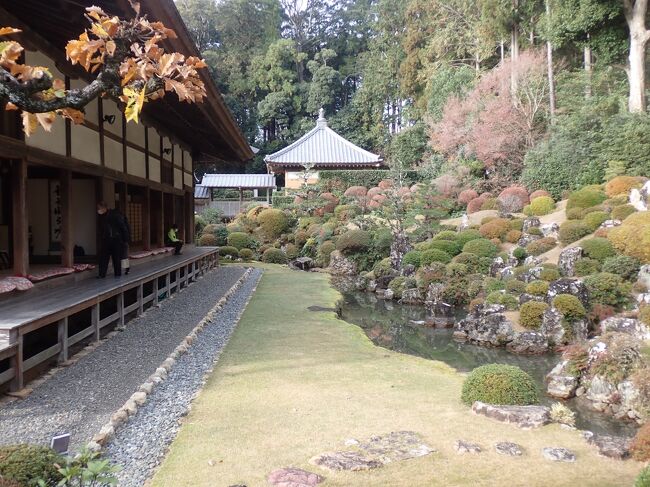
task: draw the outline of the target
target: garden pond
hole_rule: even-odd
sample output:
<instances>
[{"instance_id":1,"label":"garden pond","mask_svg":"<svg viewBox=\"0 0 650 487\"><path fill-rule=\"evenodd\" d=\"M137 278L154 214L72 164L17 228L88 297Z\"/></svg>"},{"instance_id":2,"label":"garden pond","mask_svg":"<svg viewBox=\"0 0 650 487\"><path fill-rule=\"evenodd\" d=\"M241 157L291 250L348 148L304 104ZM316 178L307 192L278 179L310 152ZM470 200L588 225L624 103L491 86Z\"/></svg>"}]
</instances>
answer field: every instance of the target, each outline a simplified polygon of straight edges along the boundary
<instances>
[{"instance_id":1,"label":"garden pond","mask_svg":"<svg viewBox=\"0 0 650 487\"><path fill-rule=\"evenodd\" d=\"M500 363L518 366L530 374L534 379L540 393L541 402L549 406L558 400L545 395L545 376L559 360L559 354L533 355L516 355L499 348L487 348L467 343L460 343L452 339L453 329L424 325L437 320L425 307L404 305L378 299L373 293L351 292L342 290L343 297L338 304L338 314L343 320L361 327L369 338L377 345L395 351L443 362L461 372L468 372L479 366L490 363ZM633 436L636 430L636 425L618 421L601 413L591 410L579 400L573 399L564 403L576 413L576 425L579 429L612 435ZM465 312L459 311L454 319L463 319Z\"/></svg>"}]
</instances>

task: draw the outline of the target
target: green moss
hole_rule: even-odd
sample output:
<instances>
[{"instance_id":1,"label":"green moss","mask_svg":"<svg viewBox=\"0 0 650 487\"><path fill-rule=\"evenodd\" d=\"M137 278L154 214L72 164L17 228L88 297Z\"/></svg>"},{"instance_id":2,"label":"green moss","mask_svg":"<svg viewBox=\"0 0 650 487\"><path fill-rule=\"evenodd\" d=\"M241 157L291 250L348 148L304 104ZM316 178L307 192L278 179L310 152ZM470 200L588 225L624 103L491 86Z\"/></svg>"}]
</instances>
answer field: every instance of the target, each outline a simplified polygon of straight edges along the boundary
<instances>
[{"instance_id":1,"label":"green moss","mask_svg":"<svg viewBox=\"0 0 650 487\"><path fill-rule=\"evenodd\" d=\"M538 402L538 396L533 379L519 367L499 364L489 364L474 369L468 376L463 384L461 399L464 404L471 406L476 400L490 404L509 405L530 405Z\"/></svg>"},{"instance_id":2,"label":"green moss","mask_svg":"<svg viewBox=\"0 0 650 487\"><path fill-rule=\"evenodd\" d=\"M559 270L554 268L544 268L540 273L540 279L546 281L551 282L556 280L560 278L561 276Z\"/></svg>"}]
</instances>

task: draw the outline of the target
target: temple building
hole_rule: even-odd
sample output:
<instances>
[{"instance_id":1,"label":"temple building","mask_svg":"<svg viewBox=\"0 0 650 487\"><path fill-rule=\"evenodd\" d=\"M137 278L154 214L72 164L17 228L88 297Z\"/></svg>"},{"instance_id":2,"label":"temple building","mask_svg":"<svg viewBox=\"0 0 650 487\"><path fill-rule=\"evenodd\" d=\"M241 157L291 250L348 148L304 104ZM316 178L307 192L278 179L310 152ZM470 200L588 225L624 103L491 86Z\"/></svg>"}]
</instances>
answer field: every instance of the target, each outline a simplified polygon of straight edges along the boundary
<instances>
[{"instance_id":1,"label":"temple building","mask_svg":"<svg viewBox=\"0 0 650 487\"><path fill-rule=\"evenodd\" d=\"M318 180L320 171L339 169L370 169L382 167L383 160L380 156L367 151L355 145L338 134L328 126L323 109L321 109L315 128L308 132L294 143L279 151L265 157L267 171L272 174L285 174L285 187L289 189L296 189L301 187L305 184L315 184Z\"/></svg>"}]
</instances>

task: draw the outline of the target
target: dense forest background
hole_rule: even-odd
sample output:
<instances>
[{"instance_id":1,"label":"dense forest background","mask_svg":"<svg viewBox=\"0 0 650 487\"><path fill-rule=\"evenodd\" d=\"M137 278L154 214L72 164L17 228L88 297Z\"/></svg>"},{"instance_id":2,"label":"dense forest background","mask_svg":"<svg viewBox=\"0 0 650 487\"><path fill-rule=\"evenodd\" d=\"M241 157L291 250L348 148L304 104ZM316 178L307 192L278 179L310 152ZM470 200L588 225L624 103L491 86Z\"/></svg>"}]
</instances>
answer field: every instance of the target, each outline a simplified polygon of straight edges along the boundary
<instances>
[{"instance_id":1,"label":"dense forest background","mask_svg":"<svg viewBox=\"0 0 650 487\"><path fill-rule=\"evenodd\" d=\"M263 156L284 147L312 128L319 108L324 106L331 127L363 148L381 153L390 164L417 168L441 184L470 184L480 190L495 190L517 181L559 194L564 190L602 181L617 174L650 175L650 118L646 112L645 92L647 0L177 0L177 5L249 142L261 151L246 171L264 173Z\"/></svg>"}]
</instances>

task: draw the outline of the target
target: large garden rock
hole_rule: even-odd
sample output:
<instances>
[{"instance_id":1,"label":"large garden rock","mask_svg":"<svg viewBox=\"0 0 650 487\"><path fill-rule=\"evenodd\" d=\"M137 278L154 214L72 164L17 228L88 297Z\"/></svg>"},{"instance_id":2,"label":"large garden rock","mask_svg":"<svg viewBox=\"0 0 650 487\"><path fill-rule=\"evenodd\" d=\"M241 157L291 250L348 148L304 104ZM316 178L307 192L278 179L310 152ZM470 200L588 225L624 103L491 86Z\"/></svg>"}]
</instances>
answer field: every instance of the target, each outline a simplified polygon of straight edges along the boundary
<instances>
[{"instance_id":1,"label":"large garden rock","mask_svg":"<svg viewBox=\"0 0 650 487\"><path fill-rule=\"evenodd\" d=\"M631 438L595 434L590 431L585 431L583 435L589 444L595 445L600 454L606 457L621 460L626 459L630 454L630 449Z\"/></svg>"},{"instance_id":2,"label":"large garden rock","mask_svg":"<svg viewBox=\"0 0 650 487\"><path fill-rule=\"evenodd\" d=\"M535 295L526 293L522 293L519 297L519 304L521 305L527 302L532 301L544 302L544 297L539 295Z\"/></svg>"},{"instance_id":3,"label":"large garden rock","mask_svg":"<svg viewBox=\"0 0 650 487\"><path fill-rule=\"evenodd\" d=\"M515 425L523 429L537 428L551 422L550 415L550 409L544 406L530 405L523 406L509 405L492 405L477 401L472 406L472 410L475 414L482 415L495 420L506 423Z\"/></svg>"},{"instance_id":4,"label":"large garden rock","mask_svg":"<svg viewBox=\"0 0 650 487\"><path fill-rule=\"evenodd\" d=\"M356 264L346 257L340 252L340 251L336 250L331 253L330 257L330 261L329 268L331 273L335 275L355 275L357 272L357 268Z\"/></svg>"},{"instance_id":5,"label":"large garden rock","mask_svg":"<svg viewBox=\"0 0 650 487\"><path fill-rule=\"evenodd\" d=\"M454 307L443 300L443 294L445 287L443 283L431 283L428 288L425 303L426 307L430 309L435 316L442 317L451 317L454 312Z\"/></svg>"},{"instance_id":6,"label":"large garden rock","mask_svg":"<svg viewBox=\"0 0 650 487\"><path fill-rule=\"evenodd\" d=\"M619 220L614 219L610 219L605 221L600 225L599 229L602 229L607 230L621 225L623 223Z\"/></svg>"},{"instance_id":7,"label":"large garden rock","mask_svg":"<svg viewBox=\"0 0 650 487\"><path fill-rule=\"evenodd\" d=\"M340 471L344 470L351 471L356 471L367 470L381 467L382 463L376 459L368 457L361 452L351 451L339 451L337 452L325 453L312 458L310 462L327 470L332 471Z\"/></svg>"},{"instance_id":8,"label":"large garden rock","mask_svg":"<svg viewBox=\"0 0 650 487\"><path fill-rule=\"evenodd\" d=\"M416 273L416 269L417 270L415 266L411 264L407 264L403 266L402 267L400 273L403 276L408 277L412 276Z\"/></svg>"},{"instance_id":9,"label":"large garden rock","mask_svg":"<svg viewBox=\"0 0 650 487\"><path fill-rule=\"evenodd\" d=\"M650 290L650 264L646 264L641 267L638 274L637 282L642 285L648 290Z\"/></svg>"},{"instance_id":10,"label":"large garden rock","mask_svg":"<svg viewBox=\"0 0 650 487\"><path fill-rule=\"evenodd\" d=\"M586 392L585 397L593 403L594 408L598 410L602 408L611 401L612 397L617 391L616 386L600 375L596 375L591 379L589 387Z\"/></svg>"},{"instance_id":11,"label":"large garden rock","mask_svg":"<svg viewBox=\"0 0 650 487\"><path fill-rule=\"evenodd\" d=\"M559 447L546 447L542 449L542 456L546 459L551 461L562 462L576 462L576 455L572 451L565 448Z\"/></svg>"},{"instance_id":12,"label":"large garden rock","mask_svg":"<svg viewBox=\"0 0 650 487\"><path fill-rule=\"evenodd\" d=\"M565 278L550 282L549 289L547 295L547 302L552 302L553 298L560 294L570 294L578 298L585 307L587 308L589 304L589 293L584 283L580 280Z\"/></svg>"},{"instance_id":13,"label":"large garden rock","mask_svg":"<svg viewBox=\"0 0 650 487\"><path fill-rule=\"evenodd\" d=\"M526 218L523 223L522 230L524 233L528 232L531 228L535 228L540 227L541 223L539 218L535 216L531 216Z\"/></svg>"},{"instance_id":14,"label":"large garden rock","mask_svg":"<svg viewBox=\"0 0 650 487\"><path fill-rule=\"evenodd\" d=\"M650 329L643 323L640 320L618 316L614 316L603 320L600 324L601 334L605 334L607 332L617 332L629 334L640 340L646 340L650 339Z\"/></svg>"},{"instance_id":15,"label":"large garden rock","mask_svg":"<svg viewBox=\"0 0 650 487\"><path fill-rule=\"evenodd\" d=\"M363 441L359 443L358 448L367 455L376 459L384 464L425 456L436 451L424 442L420 435L412 431L396 431L388 434L370 437L367 441Z\"/></svg>"},{"instance_id":16,"label":"large garden rock","mask_svg":"<svg viewBox=\"0 0 650 487\"><path fill-rule=\"evenodd\" d=\"M482 450L480 446L477 444L461 440L457 440L454 445L454 448L457 453L462 454L466 453L475 454L481 453Z\"/></svg>"},{"instance_id":17,"label":"large garden rock","mask_svg":"<svg viewBox=\"0 0 650 487\"><path fill-rule=\"evenodd\" d=\"M650 181L648 181L639 189L632 189L629 197L629 201L631 205L635 207L638 211L645 211L649 209L650 203Z\"/></svg>"},{"instance_id":18,"label":"large garden rock","mask_svg":"<svg viewBox=\"0 0 650 487\"><path fill-rule=\"evenodd\" d=\"M391 289L377 289L376 292L376 296L380 299L381 299L389 301L394 299L395 295L394 291Z\"/></svg>"},{"instance_id":19,"label":"large garden rock","mask_svg":"<svg viewBox=\"0 0 650 487\"><path fill-rule=\"evenodd\" d=\"M521 446L515 443L511 442L499 442L495 444L495 451L499 454L511 456L523 456L523 450Z\"/></svg>"},{"instance_id":20,"label":"large garden rock","mask_svg":"<svg viewBox=\"0 0 650 487\"><path fill-rule=\"evenodd\" d=\"M543 354L548 352L549 346L547 339L543 334L532 331L525 331L527 332L516 333L513 340L506 345L507 350L516 354Z\"/></svg>"},{"instance_id":21,"label":"large garden rock","mask_svg":"<svg viewBox=\"0 0 650 487\"><path fill-rule=\"evenodd\" d=\"M499 276L502 270L506 267L506 263L502 257L496 257L492 262L490 266L489 272L490 276L495 277Z\"/></svg>"},{"instance_id":22,"label":"large garden rock","mask_svg":"<svg viewBox=\"0 0 650 487\"><path fill-rule=\"evenodd\" d=\"M402 304L413 305L417 305L422 304L423 301L421 293L416 287L411 289L407 289L402 292L402 297L398 302Z\"/></svg>"},{"instance_id":23,"label":"large garden rock","mask_svg":"<svg viewBox=\"0 0 650 487\"><path fill-rule=\"evenodd\" d=\"M289 467L275 470L268 475L267 480L270 484L279 487L313 487L320 483L325 479L321 476L298 468Z\"/></svg>"},{"instance_id":24,"label":"large garden rock","mask_svg":"<svg viewBox=\"0 0 650 487\"><path fill-rule=\"evenodd\" d=\"M542 236L540 235L535 235L527 233L523 233L523 234L520 238L517 243L517 245L521 247L525 247L529 244L533 242L542 238Z\"/></svg>"},{"instance_id":25,"label":"large garden rock","mask_svg":"<svg viewBox=\"0 0 650 487\"><path fill-rule=\"evenodd\" d=\"M315 267L315 262L313 258L307 257L300 257L289 262L289 266L293 269L307 271L314 267Z\"/></svg>"},{"instance_id":26,"label":"large garden rock","mask_svg":"<svg viewBox=\"0 0 650 487\"><path fill-rule=\"evenodd\" d=\"M460 321L455 325L453 337L457 340L464 341L469 341L480 345L497 347L504 346L514 339L513 325L501 312L504 308L498 304L491 306L478 306L476 310L468 315L465 319Z\"/></svg>"},{"instance_id":27,"label":"large garden rock","mask_svg":"<svg viewBox=\"0 0 650 487\"><path fill-rule=\"evenodd\" d=\"M539 227L544 237L550 237L558 239L559 237L559 229L560 227L558 223L552 222L553 223L543 224Z\"/></svg>"},{"instance_id":28,"label":"large garden rock","mask_svg":"<svg viewBox=\"0 0 650 487\"><path fill-rule=\"evenodd\" d=\"M558 266L559 270L562 275L567 277L571 277L575 276L575 266L578 260L582 257L583 249L580 247L573 247L563 250L560 254L558 260Z\"/></svg>"},{"instance_id":29,"label":"large garden rock","mask_svg":"<svg viewBox=\"0 0 650 487\"><path fill-rule=\"evenodd\" d=\"M569 372L568 368L569 364L569 360L565 360L558 363L546 376L547 386L547 394L553 397L561 399L568 399L574 396L579 384L579 378L573 374Z\"/></svg>"},{"instance_id":30,"label":"large garden rock","mask_svg":"<svg viewBox=\"0 0 650 487\"><path fill-rule=\"evenodd\" d=\"M563 344L565 340L566 331L562 323L563 319L562 314L556 309L551 307L544 311L542 319L542 324L540 328L540 331L553 346Z\"/></svg>"}]
</instances>

